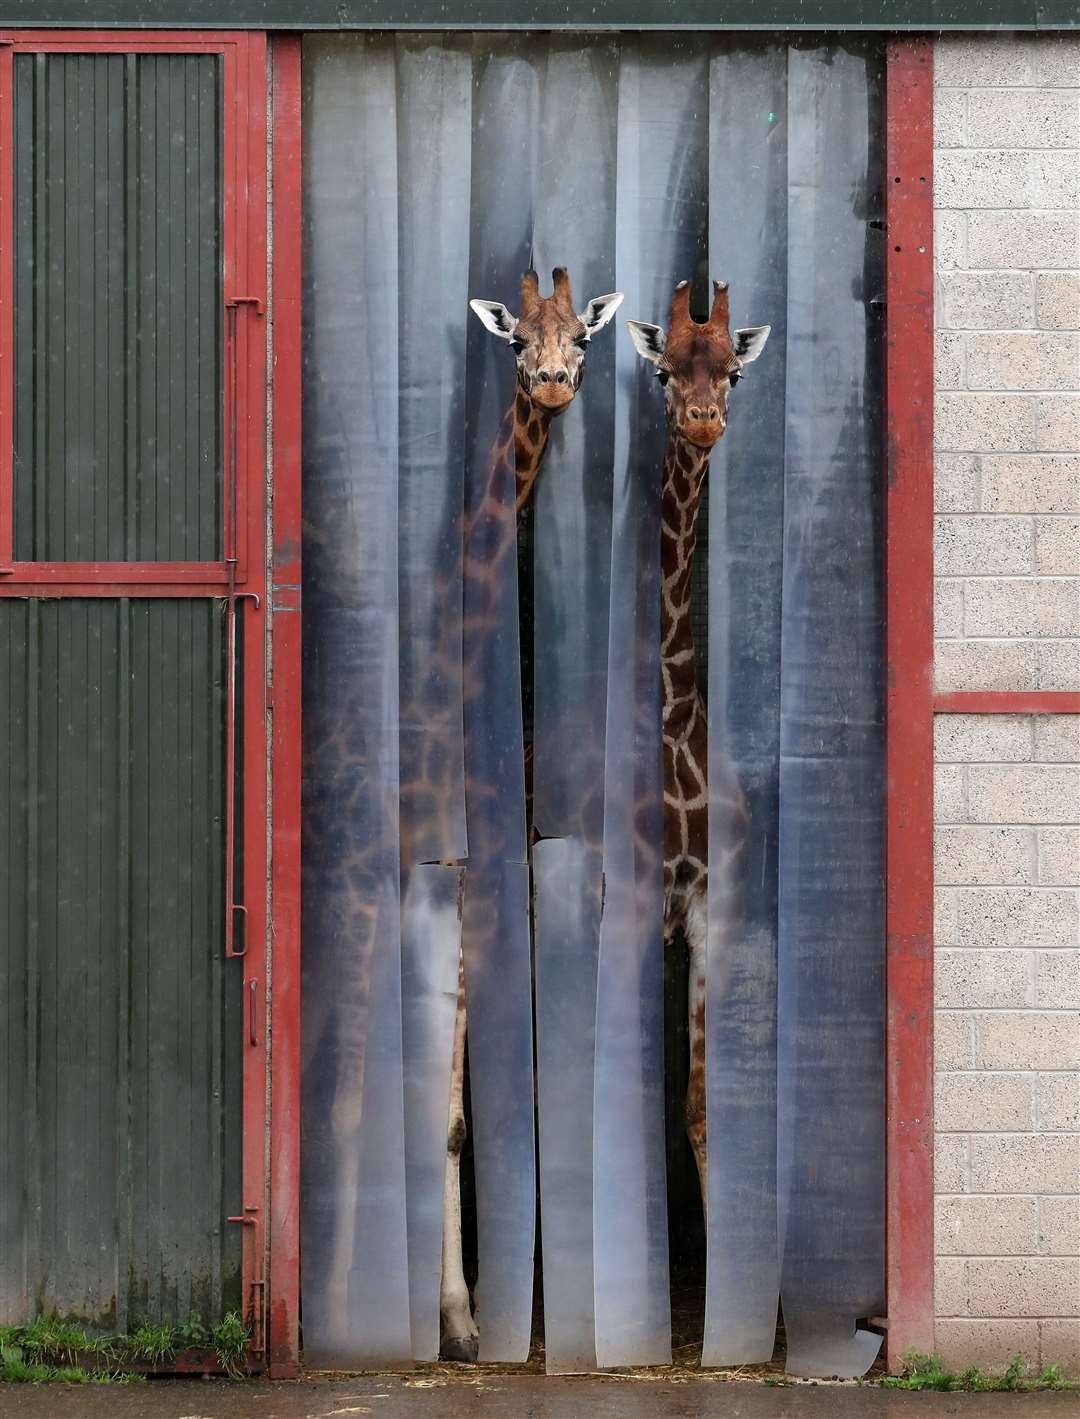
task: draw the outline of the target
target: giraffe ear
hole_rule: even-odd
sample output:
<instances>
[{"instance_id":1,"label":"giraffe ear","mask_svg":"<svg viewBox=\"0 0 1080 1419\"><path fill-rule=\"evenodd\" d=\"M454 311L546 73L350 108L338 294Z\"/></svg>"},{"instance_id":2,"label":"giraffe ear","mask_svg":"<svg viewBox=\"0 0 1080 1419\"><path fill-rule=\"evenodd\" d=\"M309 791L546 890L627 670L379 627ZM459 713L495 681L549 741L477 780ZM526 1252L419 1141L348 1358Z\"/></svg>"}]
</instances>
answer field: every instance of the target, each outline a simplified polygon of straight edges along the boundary
<instances>
[{"instance_id":1,"label":"giraffe ear","mask_svg":"<svg viewBox=\"0 0 1080 1419\"><path fill-rule=\"evenodd\" d=\"M470 306L489 332L507 341L511 340L517 323L516 319L502 303L477 299L469 301Z\"/></svg>"},{"instance_id":2,"label":"giraffe ear","mask_svg":"<svg viewBox=\"0 0 1080 1419\"><path fill-rule=\"evenodd\" d=\"M627 325L634 345L639 354L647 360L656 363L662 356L666 347L666 338L661 326L633 320L628 320Z\"/></svg>"},{"instance_id":3,"label":"giraffe ear","mask_svg":"<svg viewBox=\"0 0 1080 1419\"><path fill-rule=\"evenodd\" d=\"M753 327L736 330L733 334L732 341L735 354L744 364L757 359L763 349L771 331L771 325L765 325L760 327Z\"/></svg>"},{"instance_id":4,"label":"giraffe ear","mask_svg":"<svg viewBox=\"0 0 1080 1419\"><path fill-rule=\"evenodd\" d=\"M591 299L579 317L590 335L605 325L611 320L624 298L623 293L615 292Z\"/></svg>"}]
</instances>

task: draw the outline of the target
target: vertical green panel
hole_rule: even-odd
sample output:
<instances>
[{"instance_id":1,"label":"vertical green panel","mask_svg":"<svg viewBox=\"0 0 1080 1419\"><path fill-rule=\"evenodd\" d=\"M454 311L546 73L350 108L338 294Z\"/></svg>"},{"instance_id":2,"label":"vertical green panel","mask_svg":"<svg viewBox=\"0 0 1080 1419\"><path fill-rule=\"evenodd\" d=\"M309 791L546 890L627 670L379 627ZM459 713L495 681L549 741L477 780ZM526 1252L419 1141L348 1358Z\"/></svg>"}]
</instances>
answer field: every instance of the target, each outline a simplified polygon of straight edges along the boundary
<instances>
[{"instance_id":1,"label":"vertical green panel","mask_svg":"<svg viewBox=\"0 0 1080 1419\"><path fill-rule=\"evenodd\" d=\"M221 66L216 55L19 54L15 58L15 555L20 560L213 561L222 557L222 421Z\"/></svg>"},{"instance_id":2,"label":"vertical green panel","mask_svg":"<svg viewBox=\"0 0 1080 1419\"><path fill-rule=\"evenodd\" d=\"M24 555L34 547L36 472L33 462L36 439L34 390L39 384L37 364L40 345L35 339L35 302L25 295L33 290L35 262L34 192L35 186L33 133L35 128L36 93L34 66L21 57L13 71L13 122L16 135L13 198L13 268L14 288L25 296L14 305L14 346L18 376L14 381L14 402L13 406L15 481L19 491L14 503L14 544L16 555ZM37 301L38 311L43 308L43 301Z\"/></svg>"},{"instance_id":3,"label":"vertical green panel","mask_svg":"<svg viewBox=\"0 0 1080 1419\"><path fill-rule=\"evenodd\" d=\"M31 653L31 626L27 603L5 602L2 609L12 608L0 623L0 798L5 805L25 805L19 815L7 807L0 814L0 926L5 944L0 956L0 1116L0 1319L23 1313L27 1303L26 1255L28 1212L25 1173L28 1151L27 1099L31 1096L30 1067L32 1056L28 993L31 948L27 881L29 871L28 784L33 774L33 720L28 714L28 669Z\"/></svg>"},{"instance_id":4,"label":"vertical green panel","mask_svg":"<svg viewBox=\"0 0 1080 1419\"><path fill-rule=\"evenodd\" d=\"M23 1320L40 1310L78 1316L109 1328L185 1319L194 1309L209 1321L240 1302L240 1235L224 1219L240 1202L241 971L223 960L223 627L219 604L202 600L73 600L0 603L0 787L8 809L0 818L0 1062L0 1323Z\"/></svg>"}]
</instances>

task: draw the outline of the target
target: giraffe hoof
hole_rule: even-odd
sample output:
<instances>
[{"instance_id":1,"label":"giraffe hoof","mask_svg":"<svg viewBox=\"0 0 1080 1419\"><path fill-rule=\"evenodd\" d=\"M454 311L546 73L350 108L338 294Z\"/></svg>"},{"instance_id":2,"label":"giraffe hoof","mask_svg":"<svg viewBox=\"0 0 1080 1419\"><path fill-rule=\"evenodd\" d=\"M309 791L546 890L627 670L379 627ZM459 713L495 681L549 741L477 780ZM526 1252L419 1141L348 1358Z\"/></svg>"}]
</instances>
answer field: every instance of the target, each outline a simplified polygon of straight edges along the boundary
<instances>
[{"instance_id":1,"label":"giraffe hoof","mask_svg":"<svg viewBox=\"0 0 1080 1419\"><path fill-rule=\"evenodd\" d=\"M439 1356L443 1361L473 1364L477 1363L478 1349L478 1337L473 1335L443 1339Z\"/></svg>"}]
</instances>

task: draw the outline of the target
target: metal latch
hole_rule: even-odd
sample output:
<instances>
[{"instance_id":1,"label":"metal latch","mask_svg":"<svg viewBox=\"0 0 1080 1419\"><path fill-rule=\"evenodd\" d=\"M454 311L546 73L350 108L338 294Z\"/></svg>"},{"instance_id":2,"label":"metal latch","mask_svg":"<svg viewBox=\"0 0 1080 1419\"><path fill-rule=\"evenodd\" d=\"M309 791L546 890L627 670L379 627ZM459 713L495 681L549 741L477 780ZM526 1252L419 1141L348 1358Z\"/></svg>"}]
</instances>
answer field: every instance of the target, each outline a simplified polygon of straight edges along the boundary
<instances>
[{"instance_id":1,"label":"metal latch","mask_svg":"<svg viewBox=\"0 0 1080 1419\"><path fill-rule=\"evenodd\" d=\"M238 295L230 298L225 301L226 308L236 308L244 304L254 305L256 315L262 317L265 313L265 307L262 298L256 296L246 295Z\"/></svg>"},{"instance_id":2,"label":"metal latch","mask_svg":"<svg viewBox=\"0 0 1080 1419\"><path fill-rule=\"evenodd\" d=\"M265 1349L265 1282L262 1272L256 1216L259 1210L257 1206L244 1205L243 1214L228 1216L226 1220L231 1223L254 1229L252 1233L254 1274L250 1282L250 1297L249 1302L252 1331L250 1349L253 1354L262 1355Z\"/></svg>"}]
</instances>

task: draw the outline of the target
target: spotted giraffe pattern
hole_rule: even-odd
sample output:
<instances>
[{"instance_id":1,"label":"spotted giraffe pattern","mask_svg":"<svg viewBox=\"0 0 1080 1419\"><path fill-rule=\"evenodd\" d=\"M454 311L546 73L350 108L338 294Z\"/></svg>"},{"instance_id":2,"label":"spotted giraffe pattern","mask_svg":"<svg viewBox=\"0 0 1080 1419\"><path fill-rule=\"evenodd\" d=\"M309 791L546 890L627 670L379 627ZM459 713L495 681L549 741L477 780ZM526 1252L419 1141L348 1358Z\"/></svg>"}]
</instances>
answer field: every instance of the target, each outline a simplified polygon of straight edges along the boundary
<instances>
[{"instance_id":1,"label":"spotted giraffe pattern","mask_svg":"<svg viewBox=\"0 0 1080 1419\"><path fill-rule=\"evenodd\" d=\"M747 363L757 358L767 338L769 326L729 332L728 287L716 282L709 320L701 324L691 318L688 282L675 288L667 329L637 321L628 322L637 351L654 365L665 394L668 428L662 473L661 516L661 647L664 819L665 937L670 942L681 928L690 954L689 1001L690 1068L685 1106L688 1137L694 1154L704 1208L707 1196L705 1012L707 936L711 936L717 971L737 948L743 920L741 894L749 827L748 806L734 764L713 749L711 787L707 713L699 688L691 615L690 588L701 495L712 449L725 431L729 396ZM713 847L721 849L719 860L710 863L710 815Z\"/></svg>"},{"instance_id":2,"label":"spotted giraffe pattern","mask_svg":"<svg viewBox=\"0 0 1080 1419\"><path fill-rule=\"evenodd\" d=\"M541 297L536 272L528 271L522 279L521 314L516 319L498 302L472 301L472 308L491 332L511 344L516 356L517 390L503 418L490 455L484 492L465 520L463 569L465 617L463 624L463 702L469 704L483 678L474 672L477 660L486 652L497 623L496 598L503 583L500 571L507 556L516 554L517 523L532 494L548 445L552 421L573 401L584 375L585 351L593 333L609 321L623 298L617 293L592 299L580 315L575 310L566 269L554 268L552 296ZM457 1009L455 1025L444 1198L443 1270L440 1302L443 1358L471 1361L477 1359L478 1333L462 1266L460 1199L460 1157L466 1138L464 1107L464 1063L467 1028L463 959L459 956ZM416 788L429 802L437 793L438 758L427 766L424 783ZM474 807L497 788L469 779L466 794ZM504 856L497 843L484 843L487 858ZM514 515L510 517L509 481L512 477Z\"/></svg>"},{"instance_id":3,"label":"spotted giraffe pattern","mask_svg":"<svg viewBox=\"0 0 1080 1419\"><path fill-rule=\"evenodd\" d=\"M479 679L471 667L481 654L496 617L494 597L500 584L499 567L516 548L516 520L529 498L547 449L552 414L536 408L520 389L502 419L490 457L484 494L464 527L463 579L469 584L465 598L468 609L463 626L463 704L468 704ZM464 960L459 952L457 995L447 1141L440 1316L442 1337L440 1353L444 1359L472 1362L477 1358L479 1334L463 1269L461 1222L460 1161L467 1135L464 1108L465 1051L467 1031ZM470 778L466 791L475 811L485 794L497 791ZM508 479L515 479L514 517L509 516ZM486 852L495 859L502 855L497 844L485 843ZM430 775L424 790L429 797L434 787Z\"/></svg>"},{"instance_id":4,"label":"spotted giraffe pattern","mask_svg":"<svg viewBox=\"0 0 1080 1419\"><path fill-rule=\"evenodd\" d=\"M690 604L690 587L702 490L710 453L671 432L665 452L661 504L661 647L664 822L665 934L669 944L681 927L690 953L690 1069L685 1105L687 1132L698 1170L704 1206L706 1185L705 934L709 886L709 831L710 801L707 710L699 689ZM741 918L739 886L749 827L747 804L732 763L721 757L718 782L712 784L712 812L719 815L726 840L725 861L717 866L725 884L718 915L714 907L713 934L722 949L733 946Z\"/></svg>"}]
</instances>

